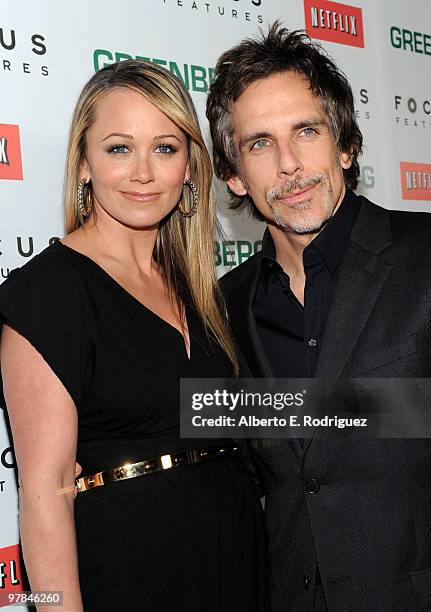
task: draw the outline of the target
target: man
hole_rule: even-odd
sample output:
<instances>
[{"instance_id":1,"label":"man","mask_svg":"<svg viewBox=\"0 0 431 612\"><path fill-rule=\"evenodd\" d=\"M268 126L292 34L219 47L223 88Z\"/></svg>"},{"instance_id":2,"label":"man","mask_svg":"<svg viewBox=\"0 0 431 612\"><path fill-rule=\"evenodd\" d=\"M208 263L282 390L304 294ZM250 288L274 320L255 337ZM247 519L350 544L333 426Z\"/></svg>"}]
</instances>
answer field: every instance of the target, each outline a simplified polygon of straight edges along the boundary
<instances>
[{"instance_id":1,"label":"man","mask_svg":"<svg viewBox=\"0 0 431 612\"><path fill-rule=\"evenodd\" d=\"M255 377L430 377L431 369L431 215L388 211L353 193L359 174L358 156L362 147L362 136L355 118L352 90L345 77L321 47L299 32L289 32L277 23L258 40L246 40L224 53L218 61L207 104L217 176L228 183L234 209L245 209L267 223L262 250L222 279L232 330ZM258 470L266 490L266 510L269 544L271 612L326 610L333 612L404 612L431 609L431 444L429 440L316 439L252 442Z\"/></svg>"}]
</instances>

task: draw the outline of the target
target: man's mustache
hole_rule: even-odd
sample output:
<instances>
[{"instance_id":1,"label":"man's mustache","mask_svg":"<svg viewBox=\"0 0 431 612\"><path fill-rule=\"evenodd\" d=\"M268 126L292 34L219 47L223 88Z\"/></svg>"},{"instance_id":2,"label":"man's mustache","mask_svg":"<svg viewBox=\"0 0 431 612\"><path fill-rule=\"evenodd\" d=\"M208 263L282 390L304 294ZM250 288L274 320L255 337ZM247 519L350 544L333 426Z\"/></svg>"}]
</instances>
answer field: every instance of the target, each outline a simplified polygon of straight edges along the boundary
<instances>
[{"instance_id":1,"label":"man's mustache","mask_svg":"<svg viewBox=\"0 0 431 612\"><path fill-rule=\"evenodd\" d=\"M301 179L295 179L290 181L286 181L282 184L276 187L270 189L267 193L267 201L271 203L275 200L291 195L293 193L300 192L315 186L324 180L324 175L316 175Z\"/></svg>"}]
</instances>

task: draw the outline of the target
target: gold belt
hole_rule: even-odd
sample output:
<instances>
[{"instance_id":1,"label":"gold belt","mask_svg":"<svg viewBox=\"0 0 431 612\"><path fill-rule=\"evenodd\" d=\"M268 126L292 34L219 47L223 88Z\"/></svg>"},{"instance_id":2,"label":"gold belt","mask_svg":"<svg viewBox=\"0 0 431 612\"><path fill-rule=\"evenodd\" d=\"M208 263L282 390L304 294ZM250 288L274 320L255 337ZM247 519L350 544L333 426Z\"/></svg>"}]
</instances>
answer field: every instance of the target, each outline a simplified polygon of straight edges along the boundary
<instances>
[{"instance_id":1,"label":"gold belt","mask_svg":"<svg viewBox=\"0 0 431 612\"><path fill-rule=\"evenodd\" d=\"M171 453L134 463L128 463L118 467L106 470L76 479L75 483L79 493L114 482L144 475L150 473L197 463L207 459L219 457L223 455L230 455L239 453L239 448L235 446L227 446L223 447L215 447L185 450Z\"/></svg>"}]
</instances>

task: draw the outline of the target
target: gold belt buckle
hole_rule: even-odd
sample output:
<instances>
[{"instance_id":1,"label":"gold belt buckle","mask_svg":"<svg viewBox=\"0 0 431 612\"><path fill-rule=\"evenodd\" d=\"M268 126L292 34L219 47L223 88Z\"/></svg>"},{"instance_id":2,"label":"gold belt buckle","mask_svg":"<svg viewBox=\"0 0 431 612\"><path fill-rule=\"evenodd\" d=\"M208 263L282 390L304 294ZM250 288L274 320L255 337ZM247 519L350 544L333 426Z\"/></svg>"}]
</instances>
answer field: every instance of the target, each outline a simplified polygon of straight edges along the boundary
<instances>
[{"instance_id":1,"label":"gold belt buckle","mask_svg":"<svg viewBox=\"0 0 431 612\"><path fill-rule=\"evenodd\" d=\"M77 480L76 484L79 492L86 491L92 488L98 487L104 485L103 474L102 472L93 474L90 476L83 477Z\"/></svg>"}]
</instances>

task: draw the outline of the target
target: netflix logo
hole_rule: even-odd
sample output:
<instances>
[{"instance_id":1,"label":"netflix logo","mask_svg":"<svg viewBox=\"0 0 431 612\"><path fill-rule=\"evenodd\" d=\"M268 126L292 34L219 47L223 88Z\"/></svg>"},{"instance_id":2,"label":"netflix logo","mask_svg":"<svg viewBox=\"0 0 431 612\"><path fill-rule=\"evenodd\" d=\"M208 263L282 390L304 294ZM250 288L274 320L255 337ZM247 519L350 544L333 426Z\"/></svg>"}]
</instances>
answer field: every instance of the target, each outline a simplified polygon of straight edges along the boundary
<instances>
[{"instance_id":1,"label":"netflix logo","mask_svg":"<svg viewBox=\"0 0 431 612\"><path fill-rule=\"evenodd\" d=\"M22 582L19 544L3 548L0 548L0 608L8 604L7 599L2 598L1 595L6 592L22 592Z\"/></svg>"},{"instance_id":2,"label":"netflix logo","mask_svg":"<svg viewBox=\"0 0 431 612\"><path fill-rule=\"evenodd\" d=\"M21 152L19 125L0 124L0 179L19 180L23 180L23 176Z\"/></svg>"},{"instance_id":3,"label":"netflix logo","mask_svg":"<svg viewBox=\"0 0 431 612\"><path fill-rule=\"evenodd\" d=\"M402 189L402 196L404 200L424 200L431 201L431 164L407 162L400 162L401 181Z\"/></svg>"},{"instance_id":4,"label":"netflix logo","mask_svg":"<svg viewBox=\"0 0 431 612\"><path fill-rule=\"evenodd\" d=\"M362 13L363 9L327 0L304 0L304 6L306 30L310 37L331 42L364 48L364 35Z\"/></svg>"}]
</instances>

